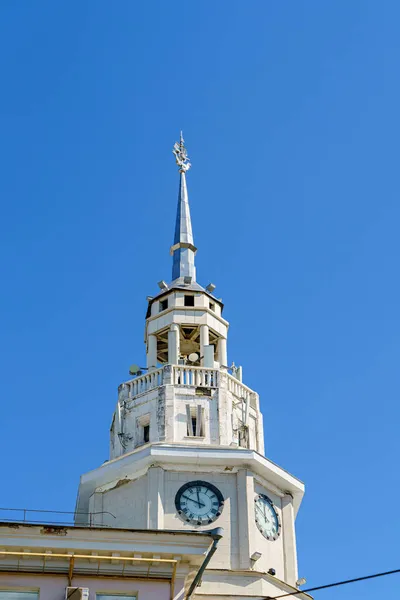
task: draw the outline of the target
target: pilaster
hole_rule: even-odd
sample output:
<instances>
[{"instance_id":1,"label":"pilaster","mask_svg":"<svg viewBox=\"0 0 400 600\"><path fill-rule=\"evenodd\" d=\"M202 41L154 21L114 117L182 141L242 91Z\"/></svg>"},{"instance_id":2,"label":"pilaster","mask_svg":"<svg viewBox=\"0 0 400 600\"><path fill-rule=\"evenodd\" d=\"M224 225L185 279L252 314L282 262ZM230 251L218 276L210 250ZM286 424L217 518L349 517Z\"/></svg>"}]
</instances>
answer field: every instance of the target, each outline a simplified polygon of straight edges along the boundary
<instances>
[{"instance_id":1,"label":"pilaster","mask_svg":"<svg viewBox=\"0 0 400 600\"><path fill-rule=\"evenodd\" d=\"M226 372L220 370L219 375L218 404L219 437L219 444L227 446L232 442L232 402L228 392L228 384Z\"/></svg>"},{"instance_id":2,"label":"pilaster","mask_svg":"<svg viewBox=\"0 0 400 600\"><path fill-rule=\"evenodd\" d=\"M284 550L284 567L285 581L294 586L298 578L297 563L296 538L295 533L295 520L293 504L293 498L290 494L286 494L282 499L282 531Z\"/></svg>"},{"instance_id":3,"label":"pilaster","mask_svg":"<svg viewBox=\"0 0 400 600\"><path fill-rule=\"evenodd\" d=\"M253 552L250 532L253 525L254 515L254 479L252 473L245 469L240 469L237 474L237 497L239 510L238 515L239 547L239 569L251 569L251 556Z\"/></svg>"},{"instance_id":4,"label":"pilaster","mask_svg":"<svg viewBox=\"0 0 400 600\"><path fill-rule=\"evenodd\" d=\"M164 470L160 467L150 467L147 474L148 490L148 510L147 527L150 529L164 529L164 508L163 504L164 494Z\"/></svg>"}]
</instances>

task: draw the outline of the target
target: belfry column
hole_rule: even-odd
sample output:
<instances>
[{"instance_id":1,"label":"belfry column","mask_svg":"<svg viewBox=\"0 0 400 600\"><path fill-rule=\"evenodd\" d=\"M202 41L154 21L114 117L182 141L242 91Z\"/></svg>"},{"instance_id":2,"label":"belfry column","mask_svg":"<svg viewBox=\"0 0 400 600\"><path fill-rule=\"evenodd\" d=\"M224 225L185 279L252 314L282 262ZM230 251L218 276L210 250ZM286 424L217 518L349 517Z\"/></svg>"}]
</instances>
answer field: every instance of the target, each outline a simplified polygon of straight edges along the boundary
<instances>
[{"instance_id":1,"label":"belfry column","mask_svg":"<svg viewBox=\"0 0 400 600\"><path fill-rule=\"evenodd\" d=\"M180 334L179 325L175 323L172 323L169 330L168 335L168 363L170 364L177 365L180 354Z\"/></svg>"},{"instance_id":2,"label":"belfry column","mask_svg":"<svg viewBox=\"0 0 400 600\"><path fill-rule=\"evenodd\" d=\"M157 336L150 334L147 341L147 368L150 370L157 368Z\"/></svg>"},{"instance_id":3,"label":"belfry column","mask_svg":"<svg viewBox=\"0 0 400 600\"><path fill-rule=\"evenodd\" d=\"M218 341L218 357L220 365L220 367L227 367L227 342L226 338L220 338Z\"/></svg>"},{"instance_id":4,"label":"belfry column","mask_svg":"<svg viewBox=\"0 0 400 600\"><path fill-rule=\"evenodd\" d=\"M209 326L204 324L205 325L200 325L200 354L202 358L201 359L201 365L205 365L204 364L205 346L209 346Z\"/></svg>"}]
</instances>

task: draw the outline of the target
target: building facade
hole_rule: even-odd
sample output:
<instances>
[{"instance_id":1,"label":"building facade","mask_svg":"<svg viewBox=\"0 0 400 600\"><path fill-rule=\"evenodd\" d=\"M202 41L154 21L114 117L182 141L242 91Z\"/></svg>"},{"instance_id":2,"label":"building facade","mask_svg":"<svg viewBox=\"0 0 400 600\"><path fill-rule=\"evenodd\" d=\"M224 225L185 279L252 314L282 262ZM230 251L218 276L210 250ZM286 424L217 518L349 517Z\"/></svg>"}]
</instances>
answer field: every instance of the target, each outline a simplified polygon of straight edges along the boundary
<instances>
[{"instance_id":1,"label":"building facade","mask_svg":"<svg viewBox=\"0 0 400 600\"><path fill-rule=\"evenodd\" d=\"M304 484L264 456L263 422L258 394L243 383L242 368L228 365L228 323L223 316L223 302L214 294L215 286L211 283L204 287L197 282L195 263L196 250L192 231L186 177L190 165L182 135L174 150L180 178L174 242L171 249L173 267L171 282L159 281L159 294L149 298L145 323L146 369L131 366L132 378L119 386L118 399L110 426L110 458L104 464L80 478L74 525L61 533L54 528L43 535L40 526L22 525L16 530L8 523L2 527L7 536L0 539L0 600L37 600L32 597L12 597L14 578L23 583L20 593L37 593L29 588L37 574L16 573L1 574L3 564L32 564L34 549L38 545L49 555L41 577L68 577L68 586L88 588L90 600L115 600L106 597L115 594L121 600L136 598L211 599L262 599L296 591L298 599L309 597L298 590L295 520L304 492ZM3 554L11 545L24 555ZM57 596L52 580L47 580L55 600ZM36 556L35 561L41 566L47 556ZM41 592L40 600L50 598L49 594ZM63 573L54 574L55 564Z\"/></svg>"}]
</instances>

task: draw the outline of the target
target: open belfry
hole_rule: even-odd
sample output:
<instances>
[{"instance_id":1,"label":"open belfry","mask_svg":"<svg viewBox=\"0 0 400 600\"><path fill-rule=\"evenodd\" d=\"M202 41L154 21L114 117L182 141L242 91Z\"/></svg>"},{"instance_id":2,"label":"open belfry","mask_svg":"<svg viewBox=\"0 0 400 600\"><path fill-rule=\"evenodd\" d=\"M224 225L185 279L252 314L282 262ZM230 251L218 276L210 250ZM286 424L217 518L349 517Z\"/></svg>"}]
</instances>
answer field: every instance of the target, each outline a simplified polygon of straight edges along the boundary
<instances>
[{"instance_id":1,"label":"open belfry","mask_svg":"<svg viewBox=\"0 0 400 600\"><path fill-rule=\"evenodd\" d=\"M193 237L186 178L190 165L183 136L173 149L179 171L179 190L174 240L171 248L172 262L172 279L158 282L160 292L149 298L145 324L147 369L140 371L138 365L131 368L134 377L119 386L118 401L112 418L110 432L110 461L81 477L76 508L76 524L87 525L91 514L91 525L150 530L214 531L215 542L205 567L189 593L199 599L259 598L272 597L296 589L298 579L295 530L295 520L304 492L304 484L264 456L263 422L258 394L242 382L242 368L228 365L228 323L223 316L224 304L213 294L215 287L212 283L204 287L197 282L195 260L197 250ZM188 575L185 586L187 594L194 578Z\"/></svg>"}]
</instances>

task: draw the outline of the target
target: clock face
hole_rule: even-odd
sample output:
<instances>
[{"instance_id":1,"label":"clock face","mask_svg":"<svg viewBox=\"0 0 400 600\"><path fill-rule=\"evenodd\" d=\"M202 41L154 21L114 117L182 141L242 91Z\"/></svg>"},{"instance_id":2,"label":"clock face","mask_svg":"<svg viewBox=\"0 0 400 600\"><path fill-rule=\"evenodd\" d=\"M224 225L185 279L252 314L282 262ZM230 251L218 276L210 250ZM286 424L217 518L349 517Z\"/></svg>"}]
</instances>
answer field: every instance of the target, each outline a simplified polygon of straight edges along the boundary
<instances>
[{"instance_id":1,"label":"clock face","mask_svg":"<svg viewBox=\"0 0 400 600\"><path fill-rule=\"evenodd\" d=\"M275 540L279 537L281 527L278 516L274 508L272 501L264 494L259 494L255 499L255 520L258 528L264 536L269 540Z\"/></svg>"},{"instance_id":2,"label":"clock face","mask_svg":"<svg viewBox=\"0 0 400 600\"><path fill-rule=\"evenodd\" d=\"M223 509L224 501L222 494L215 486L207 482L201 481L193 481L186 484L179 489L175 498L175 505L179 515L187 522L197 525L205 525L213 522L219 517Z\"/></svg>"}]
</instances>

